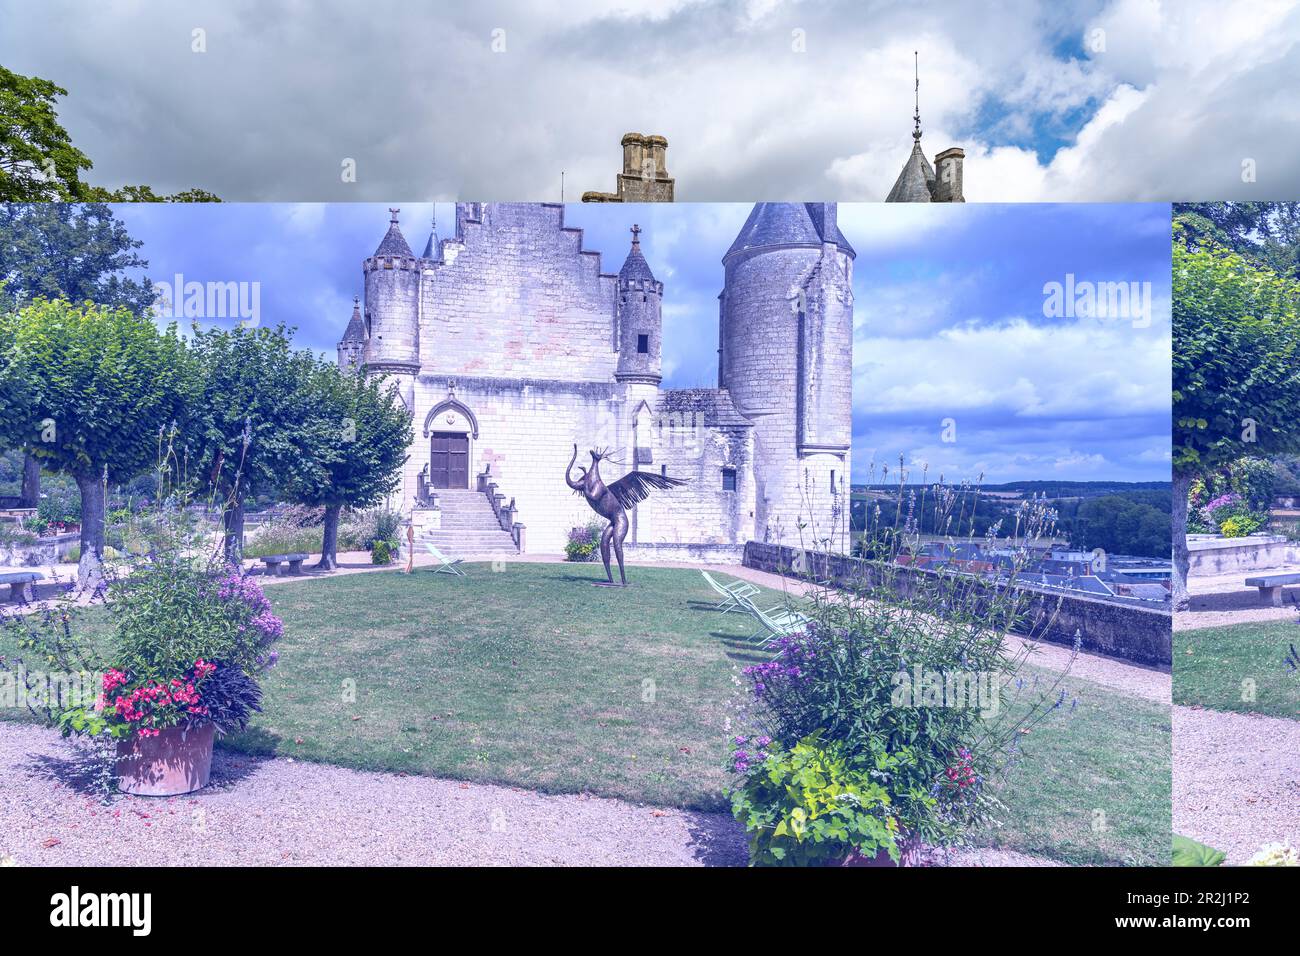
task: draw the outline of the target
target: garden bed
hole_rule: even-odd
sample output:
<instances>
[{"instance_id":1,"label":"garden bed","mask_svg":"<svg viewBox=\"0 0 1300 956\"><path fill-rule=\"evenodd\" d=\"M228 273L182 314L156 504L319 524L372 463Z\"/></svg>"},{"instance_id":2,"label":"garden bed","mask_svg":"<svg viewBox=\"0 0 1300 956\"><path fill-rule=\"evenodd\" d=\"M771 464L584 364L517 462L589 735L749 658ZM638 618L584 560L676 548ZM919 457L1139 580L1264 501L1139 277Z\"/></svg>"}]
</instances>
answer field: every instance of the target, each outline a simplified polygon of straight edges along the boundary
<instances>
[{"instance_id":1,"label":"garden bed","mask_svg":"<svg viewBox=\"0 0 1300 956\"><path fill-rule=\"evenodd\" d=\"M284 584L268 592L285 625L278 666L264 678L265 710L246 732L220 742L219 748L337 764L501 784L554 793L588 792L656 805L723 810L728 720L735 668L764 658L742 639L753 629L745 619L711 610L715 600L697 571L636 567L628 591L591 588L604 571L591 565L510 563L502 574L485 564L469 565L465 579L419 570L413 575L365 574ZM1167 859L1169 827L1169 709L1084 680L1066 678L1075 711L1036 727L1025 745L1026 756L1001 797L1008 805L1004 826L982 842L1073 863L1159 863ZM1106 807L1107 827L1093 825L1096 807ZM760 598L773 604L780 594L767 591Z\"/></svg>"}]
</instances>

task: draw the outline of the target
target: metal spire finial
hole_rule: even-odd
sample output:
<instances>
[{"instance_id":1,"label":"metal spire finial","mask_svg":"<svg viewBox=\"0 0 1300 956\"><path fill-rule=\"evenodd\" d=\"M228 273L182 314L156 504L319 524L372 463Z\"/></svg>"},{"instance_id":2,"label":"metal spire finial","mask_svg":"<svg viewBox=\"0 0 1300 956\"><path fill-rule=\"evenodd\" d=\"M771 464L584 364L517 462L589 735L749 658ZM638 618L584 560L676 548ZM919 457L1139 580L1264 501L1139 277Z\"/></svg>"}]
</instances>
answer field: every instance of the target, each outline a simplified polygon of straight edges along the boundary
<instances>
[{"instance_id":1,"label":"metal spire finial","mask_svg":"<svg viewBox=\"0 0 1300 956\"><path fill-rule=\"evenodd\" d=\"M915 101L914 124L913 138L918 141L921 137L921 131L919 111L919 51L914 51L914 87Z\"/></svg>"}]
</instances>

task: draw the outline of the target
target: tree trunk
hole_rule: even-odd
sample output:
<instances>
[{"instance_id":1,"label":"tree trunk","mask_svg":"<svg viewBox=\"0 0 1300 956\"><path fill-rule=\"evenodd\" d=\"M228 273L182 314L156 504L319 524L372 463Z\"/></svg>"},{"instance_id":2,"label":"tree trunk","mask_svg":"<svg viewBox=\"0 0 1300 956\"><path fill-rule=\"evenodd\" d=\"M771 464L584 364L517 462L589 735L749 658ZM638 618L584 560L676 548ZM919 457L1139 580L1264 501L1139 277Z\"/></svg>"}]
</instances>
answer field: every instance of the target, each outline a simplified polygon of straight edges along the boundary
<instances>
[{"instance_id":1,"label":"tree trunk","mask_svg":"<svg viewBox=\"0 0 1300 956\"><path fill-rule=\"evenodd\" d=\"M78 581L80 589L89 590L97 589L103 585L103 551L104 547L106 494L105 485L99 476L74 476L80 493L81 503L80 557L78 565Z\"/></svg>"},{"instance_id":2,"label":"tree trunk","mask_svg":"<svg viewBox=\"0 0 1300 956\"><path fill-rule=\"evenodd\" d=\"M41 471L40 461L29 453L24 455L20 508L38 508L40 495Z\"/></svg>"},{"instance_id":3,"label":"tree trunk","mask_svg":"<svg viewBox=\"0 0 1300 956\"><path fill-rule=\"evenodd\" d=\"M337 538L338 526L341 508L341 504L330 504L325 507L322 552L320 561L315 565L315 569L331 571L337 568Z\"/></svg>"},{"instance_id":4,"label":"tree trunk","mask_svg":"<svg viewBox=\"0 0 1300 956\"><path fill-rule=\"evenodd\" d=\"M1188 495L1195 476L1190 473L1175 472L1173 476L1172 489L1173 496L1171 522L1173 552L1172 571L1172 606L1175 611L1188 610L1190 600L1187 585L1190 559L1187 542Z\"/></svg>"},{"instance_id":5,"label":"tree trunk","mask_svg":"<svg viewBox=\"0 0 1300 956\"><path fill-rule=\"evenodd\" d=\"M222 514L223 530L224 535L223 548L224 555L229 563L237 568L242 567L242 552L244 540L244 522L245 512L242 497L238 497L233 504L228 505Z\"/></svg>"}]
</instances>

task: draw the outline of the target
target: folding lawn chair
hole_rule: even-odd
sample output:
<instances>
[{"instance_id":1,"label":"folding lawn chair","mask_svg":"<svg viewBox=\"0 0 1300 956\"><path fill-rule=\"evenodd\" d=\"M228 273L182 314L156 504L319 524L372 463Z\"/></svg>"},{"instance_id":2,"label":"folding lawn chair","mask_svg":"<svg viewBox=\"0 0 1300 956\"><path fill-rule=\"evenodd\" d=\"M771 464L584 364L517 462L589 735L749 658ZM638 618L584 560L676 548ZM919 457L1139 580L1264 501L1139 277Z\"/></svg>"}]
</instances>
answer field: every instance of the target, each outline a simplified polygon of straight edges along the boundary
<instances>
[{"instance_id":1,"label":"folding lawn chair","mask_svg":"<svg viewBox=\"0 0 1300 956\"><path fill-rule=\"evenodd\" d=\"M447 573L462 576L466 576L464 571L458 566L463 562L461 558L451 559L445 556L435 545L428 543L426 546L427 551L440 563L433 573Z\"/></svg>"},{"instance_id":2,"label":"folding lawn chair","mask_svg":"<svg viewBox=\"0 0 1300 956\"><path fill-rule=\"evenodd\" d=\"M779 637L797 633L805 628L811 622L807 616L785 605L778 605L765 610L759 608L747 597L738 597L737 601L747 612L759 622L759 629L749 636L751 640L767 632L768 636L760 642L760 646L766 646Z\"/></svg>"},{"instance_id":3,"label":"folding lawn chair","mask_svg":"<svg viewBox=\"0 0 1300 956\"><path fill-rule=\"evenodd\" d=\"M737 599L737 597L751 597L760 593L759 589L745 581L737 580L724 585L713 578L708 572L701 569L701 573L712 589L725 599L715 608L725 614L732 610L742 608Z\"/></svg>"}]
</instances>

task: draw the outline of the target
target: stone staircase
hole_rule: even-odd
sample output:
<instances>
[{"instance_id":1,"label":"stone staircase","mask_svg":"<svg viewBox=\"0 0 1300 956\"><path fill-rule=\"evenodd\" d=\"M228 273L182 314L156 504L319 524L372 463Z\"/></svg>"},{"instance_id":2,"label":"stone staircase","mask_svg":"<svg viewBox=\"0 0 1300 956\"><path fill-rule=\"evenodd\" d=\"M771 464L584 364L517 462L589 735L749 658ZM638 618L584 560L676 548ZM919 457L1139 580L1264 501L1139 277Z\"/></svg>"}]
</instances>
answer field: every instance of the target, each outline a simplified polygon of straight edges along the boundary
<instances>
[{"instance_id":1,"label":"stone staircase","mask_svg":"<svg viewBox=\"0 0 1300 956\"><path fill-rule=\"evenodd\" d=\"M485 554L517 554L517 549L510 533L502 529L486 495L479 491L442 489L436 492L441 512L441 528L425 530L415 538L416 554L425 553L425 545L430 542L449 558Z\"/></svg>"}]
</instances>

